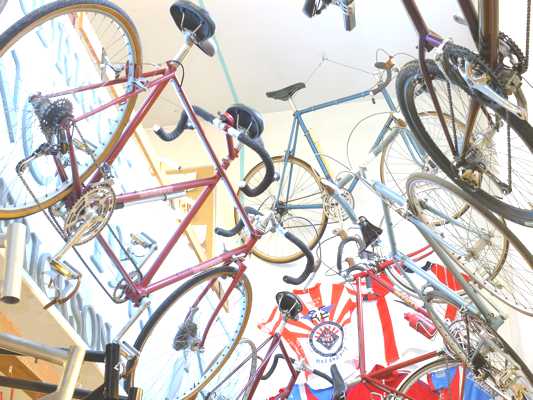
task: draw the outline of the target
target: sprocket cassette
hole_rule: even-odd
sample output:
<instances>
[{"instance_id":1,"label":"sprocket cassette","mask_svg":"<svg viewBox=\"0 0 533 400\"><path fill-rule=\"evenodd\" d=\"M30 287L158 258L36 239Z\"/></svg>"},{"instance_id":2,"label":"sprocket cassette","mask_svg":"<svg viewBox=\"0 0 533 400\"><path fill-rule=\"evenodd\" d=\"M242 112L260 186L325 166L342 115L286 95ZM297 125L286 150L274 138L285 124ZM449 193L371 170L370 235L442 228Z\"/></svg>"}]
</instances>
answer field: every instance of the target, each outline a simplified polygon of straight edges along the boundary
<instances>
[{"instance_id":1,"label":"sprocket cassette","mask_svg":"<svg viewBox=\"0 0 533 400\"><path fill-rule=\"evenodd\" d=\"M73 104L67 99L63 98L51 101L47 98L40 95L35 95L30 98L30 101L38 118L41 129L49 139L58 132L64 120L73 117Z\"/></svg>"}]
</instances>

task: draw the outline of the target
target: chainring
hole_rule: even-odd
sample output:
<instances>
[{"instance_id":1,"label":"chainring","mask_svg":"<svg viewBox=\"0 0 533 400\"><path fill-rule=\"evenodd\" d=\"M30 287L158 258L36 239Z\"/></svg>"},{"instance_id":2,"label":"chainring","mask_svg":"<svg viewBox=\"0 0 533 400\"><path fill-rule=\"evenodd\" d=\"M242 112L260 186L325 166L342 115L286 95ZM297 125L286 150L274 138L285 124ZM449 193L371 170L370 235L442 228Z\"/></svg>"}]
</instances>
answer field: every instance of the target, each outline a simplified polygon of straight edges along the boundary
<instances>
[{"instance_id":1,"label":"chainring","mask_svg":"<svg viewBox=\"0 0 533 400\"><path fill-rule=\"evenodd\" d=\"M335 198L323 191L322 198L323 203L323 207L328 219L334 219L340 216L343 222L350 217L349 216L342 206L341 207ZM353 208L355 203L354 198L351 192L344 188L339 188L341 195L348 204Z\"/></svg>"},{"instance_id":2,"label":"chainring","mask_svg":"<svg viewBox=\"0 0 533 400\"><path fill-rule=\"evenodd\" d=\"M64 228L67 238L71 238L82 226L88 225L86 230L77 241L75 245L83 244L89 241L99 234L107 224L114 210L116 198L113 190L110 184L106 182L102 182L93 186L78 199L69 211L65 219Z\"/></svg>"}]
</instances>

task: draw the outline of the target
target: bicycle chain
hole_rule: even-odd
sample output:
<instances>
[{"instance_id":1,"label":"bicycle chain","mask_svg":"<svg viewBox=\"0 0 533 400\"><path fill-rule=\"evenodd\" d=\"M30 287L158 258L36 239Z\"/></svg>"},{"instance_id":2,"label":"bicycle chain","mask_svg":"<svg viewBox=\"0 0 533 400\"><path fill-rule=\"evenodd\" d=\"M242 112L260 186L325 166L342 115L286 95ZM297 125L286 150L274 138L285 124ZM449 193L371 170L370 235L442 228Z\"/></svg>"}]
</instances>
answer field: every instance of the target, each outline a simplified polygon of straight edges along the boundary
<instances>
[{"instance_id":1,"label":"bicycle chain","mask_svg":"<svg viewBox=\"0 0 533 400\"><path fill-rule=\"evenodd\" d=\"M512 158L511 153L511 133L510 135L511 128L509 124L507 124L507 145L508 155L507 159L508 163L508 181L507 185L509 194L511 192L512 182L511 162ZM507 118L508 116L508 111L507 113Z\"/></svg>"},{"instance_id":2,"label":"bicycle chain","mask_svg":"<svg viewBox=\"0 0 533 400\"><path fill-rule=\"evenodd\" d=\"M26 189L30 194L34 201L37 205L39 209L46 217L50 223L65 242L67 243L66 234L57 221L52 215L47 213L45 208L44 208L31 188L22 175L22 171L16 173L22 182Z\"/></svg>"},{"instance_id":3,"label":"bicycle chain","mask_svg":"<svg viewBox=\"0 0 533 400\"><path fill-rule=\"evenodd\" d=\"M475 65L473 66L481 73L489 75L488 85L497 93L505 98L505 89L500 80L492 71L480 56L465 48L448 42L443 49L443 65L446 71L446 75L456 84L473 96L478 96L465 82L454 67L456 62L464 64L467 60ZM508 177L507 187L510 189L512 181L511 154L510 131L511 127L507 123L507 147Z\"/></svg>"},{"instance_id":4,"label":"bicycle chain","mask_svg":"<svg viewBox=\"0 0 533 400\"><path fill-rule=\"evenodd\" d=\"M451 90L451 86L450 81L446 80L448 99L449 99L450 113L451 115L454 138L454 144L456 153L457 151L457 156L459 156L459 152L457 134L455 118L455 115Z\"/></svg>"},{"instance_id":5,"label":"bicycle chain","mask_svg":"<svg viewBox=\"0 0 533 400\"><path fill-rule=\"evenodd\" d=\"M526 72L528 68L529 60L529 56L530 44L529 40L530 34L531 10L531 0L527 1L526 23L526 45L525 50L526 48L525 61L525 67L523 71L524 72Z\"/></svg>"},{"instance_id":6,"label":"bicycle chain","mask_svg":"<svg viewBox=\"0 0 533 400\"><path fill-rule=\"evenodd\" d=\"M498 37L500 41L508 46L510 51L516 58L516 63L513 63L512 69L520 74L526 73L528 67L527 58L524 54L520 48L513 39L512 39L506 34L502 32L499 32L499 37ZM499 63L502 64L503 62L503 57L500 53Z\"/></svg>"},{"instance_id":7,"label":"bicycle chain","mask_svg":"<svg viewBox=\"0 0 533 400\"><path fill-rule=\"evenodd\" d=\"M47 211L39 200L27 181L23 178L22 171L17 173L24 186L38 207L39 211L43 213L49 222L65 243L68 242L67 234L61 227L58 221L51 213ZM113 296L100 281L96 275L96 274L84 259L78 250L74 246L73 250L81 262L93 277L97 283L111 300L115 301ZM103 176L107 176L107 172L102 165L99 165L93 153L90 150L88 153L101 172ZM77 126L76 129L84 145L89 149L88 143L83 136Z\"/></svg>"}]
</instances>

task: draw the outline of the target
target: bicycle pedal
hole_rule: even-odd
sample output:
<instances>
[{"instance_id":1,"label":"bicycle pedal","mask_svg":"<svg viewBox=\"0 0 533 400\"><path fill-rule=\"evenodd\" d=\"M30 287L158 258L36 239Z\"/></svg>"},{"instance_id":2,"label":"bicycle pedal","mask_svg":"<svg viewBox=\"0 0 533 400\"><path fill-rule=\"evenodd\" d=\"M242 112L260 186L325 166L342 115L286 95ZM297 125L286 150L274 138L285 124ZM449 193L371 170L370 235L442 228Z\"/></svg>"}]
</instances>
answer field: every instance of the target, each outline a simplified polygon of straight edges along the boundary
<instances>
[{"instance_id":1,"label":"bicycle pedal","mask_svg":"<svg viewBox=\"0 0 533 400\"><path fill-rule=\"evenodd\" d=\"M70 267L69 267L64 263L55 258L50 258L48 261L54 271L67 279L77 279L79 278L79 274L74 273Z\"/></svg>"},{"instance_id":2,"label":"bicycle pedal","mask_svg":"<svg viewBox=\"0 0 533 400\"><path fill-rule=\"evenodd\" d=\"M121 355L122 355L129 360L133 359L139 356L140 355L140 351L123 340L121 343L120 341L120 349Z\"/></svg>"}]
</instances>

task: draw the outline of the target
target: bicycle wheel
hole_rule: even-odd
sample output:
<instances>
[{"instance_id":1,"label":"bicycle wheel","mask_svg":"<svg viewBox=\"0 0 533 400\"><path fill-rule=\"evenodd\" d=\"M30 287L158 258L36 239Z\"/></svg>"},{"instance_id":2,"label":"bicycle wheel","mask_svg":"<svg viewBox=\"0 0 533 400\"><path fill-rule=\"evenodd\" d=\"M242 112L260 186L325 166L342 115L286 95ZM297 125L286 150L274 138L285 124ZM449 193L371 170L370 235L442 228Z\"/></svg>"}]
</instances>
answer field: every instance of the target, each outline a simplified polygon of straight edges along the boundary
<instances>
[{"instance_id":1,"label":"bicycle wheel","mask_svg":"<svg viewBox=\"0 0 533 400\"><path fill-rule=\"evenodd\" d=\"M458 151L453 151L447 141L441 124L426 124L421 115L436 111L417 62L408 62L399 73L396 84L400 107L412 131L420 143L435 162L452 180L494 212L517 223L528 226L533 226L533 206L531 188L533 165L533 127L513 115L497 114L490 108L490 104L481 107L473 124L473 129L463 165L458 165L459 155L466 146L463 140L470 102L474 98L458 85L448 82L434 62L428 60L427 65L435 91L441 105L453 145Z\"/></svg>"},{"instance_id":2,"label":"bicycle wheel","mask_svg":"<svg viewBox=\"0 0 533 400\"><path fill-rule=\"evenodd\" d=\"M280 225L299 238L311 249L317 244L324 233L327 223L327 217L323 205L323 191L319 176L306 162L294 157L290 157L285 165L283 156L277 156L272 158L276 173L280 175L280 180L273 182L266 191L259 196L252 198L248 198L239 191L239 195L243 206L250 206L260 211L273 210ZM278 233L266 233L257 243L253 250L253 254L265 261L273 263L286 263L294 261L302 257L303 253ZM260 163L251 169L244 179L248 185L256 185L264 175L264 165ZM235 211L235 221L239 220L239 215Z\"/></svg>"},{"instance_id":3,"label":"bicycle wheel","mask_svg":"<svg viewBox=\"0 0 533 400\"><path fill-rule=\"evenodd\" d=\"M121 9L105 0L68 0L47 4L29 13L0 35L0 108L4 117L0 119L0 126L5 133L0 138L0 168L2 179L0 186L0 219L18 218L38 211L48 207L67 196L72 189L71 160L67 152L39 157L30 163L24 177L36 198L36 202L16 173L15 168L20 161L28 157L42 144L57 145L64 130L59 123L68 115L78 118L118 96L134 91L134 82L141 70L141 50L139 37L131 20ZM134 107L136 96L131 96L126 100L78 121L72 129L77 164L82 180L88 177L107 156L124 128ZM116 77L123 79L122 83L112 84Z\"/></svg>"},{"instance_id":4,"label":"bicycle wheel","mask_svg":"<svg viewBox=\"0 0 533 400\"><path fill-rule=\"evenodd\" d=\"M431 292L428 296L428 306L432 309L436 307L447 310L445 315L440 310L436 312L446 316L441 320L446 326L447 333L452 339L467 362L456 361L452 358L444 357L423 367L408 377L400 386L400 391L405 394L409 394L409 390L415 382L425 382L433 385L436 392L448 396L455 392L456 397L451 398L471 399L476 391L482 391L491 398L533 399L533 376L523 361L509 345L495 331L476 315L471 314L450 301L446 296L436 292ZM455 356L459 356L447 343L448 352ZM461 397L461 390L465 391ZM445 396L437 398L449 398Z\"/></svg>"},{"instance_id":5,"label":"bicycle wheel","mask_svg":"<svg viewBox=\"0 0 533 400\"><path fill-rule=\"evenodd\" d=\"M436 219L440 224L434 228L440 237L439 241L454 256L465 272L491 293L512 307L526 314L533 315L533 300L530 294L533 289L533 256L519 239L508 229L504 223L487 210L479 205L466 193L451 183L439 177L416 172L407 179L407 190L410 207L418 218L429 225ZM456 211L464 208L466 203L469 209L461 214Z\"/></svg>"},{"instance_id":6,"label":"bicycle wheel","mask_svg":"<svg viewBox=\"0 0 533 400\"><path fill-rule=\"evenodd\" d=\"M475 398L481 398L500 399L501 397L492 397L491 391L483 383L477 382L471 371L466 368L463 364L445 356L424 366L410 374L399 387L399 392L406 395L416 398L418 384L430 387L435 396L428 399L443 400L469 400Z\"/></svg>"},{"instance_id":7,"label":"bicycle wheel","mask_svg":"<svg viewBox=\"0 0 533 400\"><path fill-rule=\"evenodd\" d=\"M258 358L256 348L254 343L247 339L242 339L237 346L230 359L219 372L197 396L198 399L209 400L247 400L251 388L245 388L253 377L256 371Z\"/></svg>"},{"instance_id":8,"label":"bicycle wheel","mask_svg":"<svg viewBox=\"0 0 533 400\"><path fill-rule=\"evenodd\" d=\"M142 387L144 395L149 399L178 399L193 398L217 373L227 361L239 342L246 326L251 308L252 293L250 283L244 275L232 291L207 332L205 330L211 317L220 300L230 288L238 271L231 267L220 267L196 275L171 294L159 307L144 326L134 345L140 352L126 386ZM203 345L201 339L206 335Z\"/></svg>"}]
</instances>

